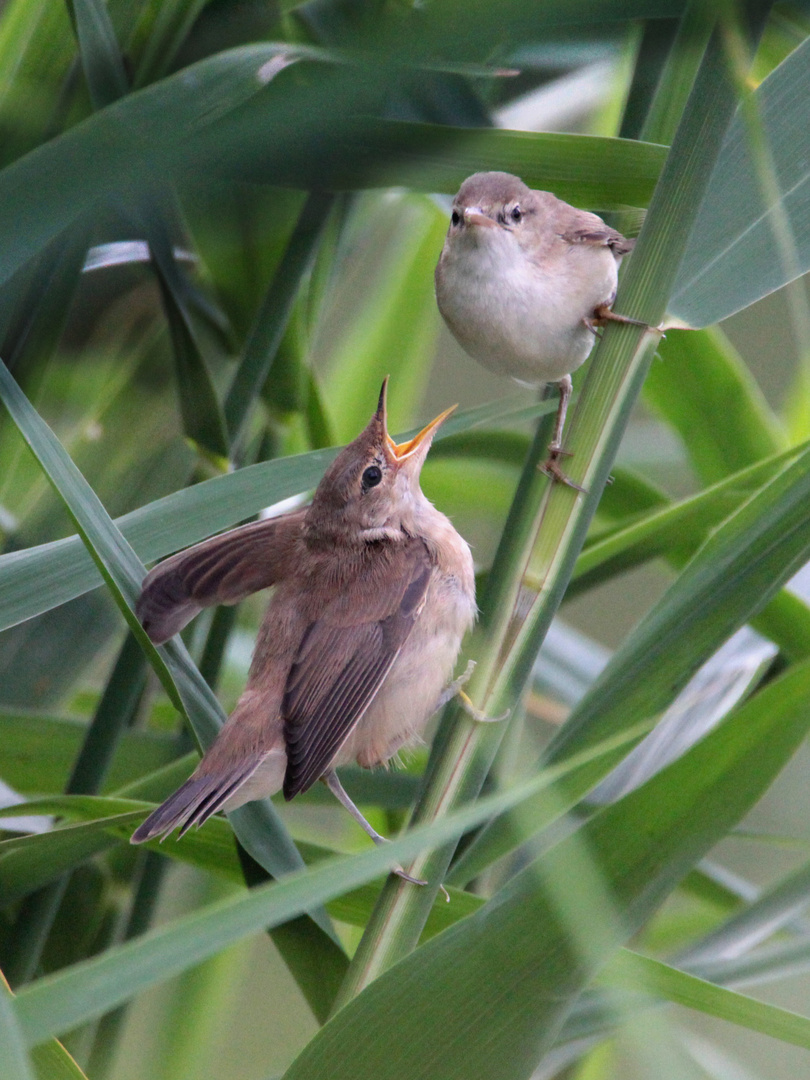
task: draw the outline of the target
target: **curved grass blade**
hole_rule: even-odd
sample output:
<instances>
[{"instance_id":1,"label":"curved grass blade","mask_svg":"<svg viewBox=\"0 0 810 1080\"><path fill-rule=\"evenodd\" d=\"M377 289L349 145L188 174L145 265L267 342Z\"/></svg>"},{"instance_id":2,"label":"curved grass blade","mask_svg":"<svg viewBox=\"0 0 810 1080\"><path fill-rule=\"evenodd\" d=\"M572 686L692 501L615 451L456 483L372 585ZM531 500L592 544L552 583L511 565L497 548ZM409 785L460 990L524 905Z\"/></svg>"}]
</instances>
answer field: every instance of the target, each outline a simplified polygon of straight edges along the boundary
<instances>
[{"instance_id":1,"label":"curved grass blade","mask_svg":"<svg viewBox=\"0 0 810 1080\"><path fill-rule=\"evenodd\" d=\"M16 893L22 895L20 877L13 882L4 868L4 857L13 851L19 865L25 857L32 857L37 865L26 867L28 890L46 884L60 869L52 870L51 857L63 858L69 845L92 835L102 834L127 843L133 826L154 808L155 804L118 797L59 796L40 799L13 808L8 814L9 818L32 813L53 813L78 824L68 833L61 828L59 840L38 841L31 837L22 837L10 842L7 854L0 843L0 893L5 899L7 886L16 887ZM151 842L148 846L166 857L243 886L244 877L234 844L232 830L222 818L214 816L203 827L187 834L181 843ZM327 909L334 919L361 928L365 925L379 893L381 882L354 889L328 902ZM425 930L426 940L482 907L485 899L458 889L451 889L449 905L442 897L437 899ZM308 865L322 862L336 853L328 849L303 843L299 847ZM42 871L38 877L33 876L37 867Z\"/></svg>"},{"instance_id":2,"label":"curved grass blade","mask_svg":"<svg viewBox=\"0 0 810 1080\"><path fill-rule=\"evenodd\" d=\"M673 331L659 344L660 363L653 364L645 384L644 397L647 404L677 431L696 472L704 484L711 484L787 447L785 433L747 368L721 330L714 328L702 331ZM716 423L722 414L723 424Z\"/></svg>"},{"instance_id":3,"label":"curved grass blade","mask_svg":"<svg viewBox=\"0 0 810 1080\"><path fill-rule=\"evenodd\" d=\"M8 1080L35 1080L35 1075L28 1055L18 1019L14 1009L14 995L0 972L0 1069L4 1078Z\"/></svg>"},{"instance_id":4,"label":"curved grass blade","mask_svg":"<svg viewBox=\"0 0 810 1080\"><path fill-rule=\"evenodd\" d=\"M201 448L223 461L228 461L229 447L225 419L208 366L202 353L184 295L185 289L163 221L154 213L148 227L150 249L171 337L178 399L186 436Z\"/></svg>"},{"instance_id":5,"label":"curved grass blade","mask_svg":"<svg viewBox=\"0 0 810 1080\"><path fill-rule=\"evenodd\" d=\"M63 789L71 767L86 732L86 725L78 720L27 713L2 712L0 716L0 744L3 748L1 774L7 783L22 793L39 793ZM177 751L173 739L145 731L125 731L112 762L107 787L112 789L153 771L173 759Z\"/></svg>"},{"instance_id":6,"label":"curved grass blade","mask_svg":"<svg viewBox=\"0 0 810 1080\"><path fill-rule=\"evenodd\" d=\"M314 192L306 200L293 233L268 291L247 338L242 355L224 404L224 417L232 440L237 441L249 409L267 378L288 322L301 281L311 269L334 202L333 197L321 192Z\"/></svg>"},{"instance_id":7,"label":"curved grass blade","mask_svg":"<svg viewBox=\"0 0 810 1080\"><path fill-rule=\"evenodd\" d=\"M589 742L589 733L619 731L622 725L656 713L681 689L694 672L730 634L764 607L787 579L806 562L810 548L810 521L805 513L810 492L810 449L805 450L749 499L712 534L662 600L612 658L611 663L548 748L548 760L558 761L573 749L581 749Z\"/></svg>"},{"instance_id":8,"label":"curved grass blade","mask_svg":"<svg viewBox=\"0 0 810 1080\"><path fill-rule=\"evenodd\" d=\"M577 561L568 595L573 596L625 571L658 557L668 557L670 562L681 564L695 553L710 532L777 473L804 452L807 446L790 449L743 469L684 500L658 508L623 527L616 528L585 547Z\"/></svg>"},{"instance_id":9,"label":"curved grass blade","mask_svg":"<svg viewBox=\"0 0 810 1080\"><path fill-rule=\"evenodd\" d=\"M648 780L665 766L675 760L716 726L727 713L752 692L766 674L778 652L778 648L745 625L733 635L697 672L661 717L654 730L617 765L611 772L588 796L588 804L613 802Z\"/></svg>"},{"instance_id":10,"label":"curved grass blade","mask_svg":"<svg viewBox=\"0 0 810 1080\"><path fill-rule=\"evenodd\" d=\"M317 188L345 189L408 182L427 190L455 191L466 174L487 165L513 169L575 201L602 208L620 203L646 205L665 155L665 148L630 141L494 132L471 135L470 131L369 120L369 93L376 97L394 75L389 65L319 64L319 77L299 84L286 81L276 97L265 84L295 58L329 59L331 54L290 43L261 43L222 52L118 100L14 162L0 174L0 281L8 277L78 217L107 202L113 193L126 201L160 176L170 181L207 175L264 180L309 190ZM431 159L449 145L451 164L430 172ZM541 178L535 163L548 162Z\"/></svg>"},{"instance_id":11,"label":"curved grass blade","mask_svg":"<svg viewBox=\"0 0 810 1080\"><path fill-rule=\"evenodd\" d=\"M103 0L69 0L68 6L72 10L82 64L94 109L100 109L125 95L129 88L122 56L107 8Z\"/></svg>"},{"instance_id":12,"label":"curved grass blade","mask_svg":"<svg viewBox=\"0 0 810 1080\"><path fill-rule=\"evenodd\" d=\"M56 1038L32 1048L29 1059L13 1008L14 995L0 971L0 1059L0 1071L5 1080L87 1080L86 1075L61 1043Z\"/></svg>"},{"instance_id":13,"label":"curved grass blade","mask_svg":"<svg viewBox=\"0 0 810 1080\"><path fill-rule=\"evenodd\" d=\"M754 103L770 142L769 149L778 189L778 202L765 206L745 110L739 110L733 122L712 175L681 265L670 303L670 310L693 326L706 327L749 305L810 269L810 221L806 209L810 178L810 40L805 40L754 92ZM779 240L782 218L788 222L795 261L786 262Z\"/></svg>"},{"instance_id":14,"label":"curved grass blade","mask_svg":"<svg viewBox=\"0 0 810 1080\"><path fill-rule=\"evenodd\" d=\"M685 755L637 791L597 815L592 821L519 873L476 914L430 941L378 977L323 1027L287 1072L284 1080L313 1080L328 1073L330 1080L366 1075L385 1080L407 1076L413 1080L516 1080L530 1076L549 1048L585 984L612 953L647 921L687 872L761 796L810 730L810 664L803 664L769 686ZM584 896L583 864L601 884L595 897ZM611 899L622 916L611 917Z\"/></svg>"},{"instance_id":15,"label":"curved grass blade","mask_svg":"<svg viewBox=\"0 0 810 1080\"><path fill-rule=\"evenodd\" d=\"M258 76L263 66L281 53L295 52L292 45L256 45L230 51L213 57L144 90L129 94L14 162L0 173L0 280L4 280L82 214L106 202L113 191L125 197L149 185L155 176L164 176L185 166L199 167L200 159L191 154L191 136L260 92L265 84Z\"/></svg>"},{"instance_id":16,"label":"curved grass blade","mask_svg":"<svg viewBox=\"0 0 810 1080\"><path fill-rule=\"evenodd\" d=\"M741 1027L756 1031L787 1043L810 1049L810 1018L755 999L741 993L717 985L651 957L643 956L631 950L622 949L610 962L600 980L610 986L646 993L727 1021Z\"/></svg>"},{"instance_id":17,"label":"curved grass blade","mask_svg":"<svg viewBox=\"0 0 810 1080\"><path fill-rule=\"evenodd\" d=\"M754 902L732 915L704 937L679 954L678 965L699 971L702 964L733 959L746 954L786 926L804 911L810 903L810 864L804 863L773 886L763 891Z\"/></svg>"},{"instance_id":18,"label":"curved grass blade","mask_svg":"<svg viewBox=\"0 0 810 1080\"><path fill-rule=\"evenodd\" d=\"M284 922L311 908L373 880L398 862L412 857L417 852L455 838L492 816L531 797L595 756L612 753L617 744L611 741L504 793L485 798L434 823L411 831L388 843L354 856L340 857L210 906L202 911L186 915L127 944L108 950L105 954L38 981L22 990L17 1003L29 1043L34 1044L109 1010L147 988L185 970L246 935ZM636 730L625 738L639 737Z\"/></svg>"},{"instance_id":19,"label":"curved grass blade","mask_svg":"<svg viewBox=\"0 0 810 1080\"><path fill-rule=\"evenodd\" d=\"M630 206L647 207L666 156L666 147L650 143L596 136L463 128L399 121L371 120L360 130L345 133L345 153L327 163L321 180L336 190L406 185L410 190L454 195L465 178L475 171L498 170L514 172L532 187L551 191L574 205L606 211ZM231 168L236 176L268 179L269 163L249 167L243 159ZM314 179L316 163L314 152L311 160L305 158L296 166L300 181Z\"/></svg>"}]
</instances>

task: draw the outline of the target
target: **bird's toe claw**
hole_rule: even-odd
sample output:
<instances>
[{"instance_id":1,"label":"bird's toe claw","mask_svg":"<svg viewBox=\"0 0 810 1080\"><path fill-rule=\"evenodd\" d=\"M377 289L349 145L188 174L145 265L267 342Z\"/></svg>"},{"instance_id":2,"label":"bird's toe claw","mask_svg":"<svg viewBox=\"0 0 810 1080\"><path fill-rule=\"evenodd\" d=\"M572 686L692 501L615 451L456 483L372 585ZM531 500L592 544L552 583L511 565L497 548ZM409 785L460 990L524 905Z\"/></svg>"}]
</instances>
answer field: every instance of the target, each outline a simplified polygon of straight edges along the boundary
<instances>
[{"instance_id":1,"label":"bird's toe claw","mask_svg":"<svg viewBox=\"0 0 810 1080\"><path fill-rule=\"evenodd\" d=\"M549 457L543 464L539 466L540 470L553 480L572 488L586 495L588 490L578 484L569 477L561 468L559 462L559 458L564 456L568 457L572 456L570 452L567 452L552 444L549 448Z\"/></svg>"},{"instance_id":2,"label":"bird's toe claw","mask_svg":"<svg viewBox=\"0 0 810 1080\"><path fill-rule=\"evenodd\" d=\"M496 723L504 721L509 717L512 710L508 709L500 715L493 717L489 716L475 706L467 694L463 690L459 690L458 695L464 709L473 720L482 723Z\"/></svg>"},{"instance_id":3,"label":"bird's toe claw","mask_svg":"<svg viewBox=\"0 0 810 1080\"><path fill-rule=\"evenodd\" d=\"M397 867L392 868L392 872L403 880L412 884L420 886L425 886L428 884L427 880L417 878L409 874L402 868L397 866Z\"/></svg>"}]
</instances>

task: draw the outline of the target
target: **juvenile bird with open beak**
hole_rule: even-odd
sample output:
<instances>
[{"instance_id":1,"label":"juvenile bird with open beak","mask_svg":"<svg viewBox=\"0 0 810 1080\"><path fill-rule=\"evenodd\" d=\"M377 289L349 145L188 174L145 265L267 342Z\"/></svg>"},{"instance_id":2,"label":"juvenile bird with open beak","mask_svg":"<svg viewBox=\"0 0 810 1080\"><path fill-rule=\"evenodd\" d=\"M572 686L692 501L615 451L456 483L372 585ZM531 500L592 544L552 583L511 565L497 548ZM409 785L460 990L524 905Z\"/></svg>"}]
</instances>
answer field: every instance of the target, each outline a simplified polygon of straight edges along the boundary
<instances>
[{"instance_id":1,"label":"juvenile bird with open beak","mask_svg":"<svg viewBox=\"0 0 810 1080\"><path fill-rule=\"evenodd\" d=\"M503 172L481 172L465 180L453 202L449 229L435 273L437 303L445 322L463 349L486 368L532 384L555 382L561 396L545 471L560 482L571 483L560 468L563 426L572 388L570 374L585 361L594 343L597 328L609 320L636 325L647 325L612 312L621 260L635 245L594 214L577 209L550 193L531 189L516 176Z\"/></svg>"},{"instance_id":2,"label":"juvenile bird with open beak","mask_svg":"<svg viewBox=\"0 0 810 1080\"><path fill-rule=\"evenodd\" d=\"M143 822L131 838L135 844L200 824L218 810L230 811L245 803L282 790L288 801L321 778L376 843L382 840L354 805L335 774L336 767L355 761L364 768L384 764L401 748L419 739L429 718L457 685L447 686L464 636L476 616L471 550L446 517L427 500L419 485L421 469L436 431L454 409L447 409L411 440L397 445L387 432L385 380L374 416L362 433L340 453L322 478L310 507L237 528L166 559L146 576L136 612L151 639L158 644L168 640L205 606L236 603L259 589L276 586L258 635L247 685L236 707L191 777Z\"/></svg>"}]
</instances>

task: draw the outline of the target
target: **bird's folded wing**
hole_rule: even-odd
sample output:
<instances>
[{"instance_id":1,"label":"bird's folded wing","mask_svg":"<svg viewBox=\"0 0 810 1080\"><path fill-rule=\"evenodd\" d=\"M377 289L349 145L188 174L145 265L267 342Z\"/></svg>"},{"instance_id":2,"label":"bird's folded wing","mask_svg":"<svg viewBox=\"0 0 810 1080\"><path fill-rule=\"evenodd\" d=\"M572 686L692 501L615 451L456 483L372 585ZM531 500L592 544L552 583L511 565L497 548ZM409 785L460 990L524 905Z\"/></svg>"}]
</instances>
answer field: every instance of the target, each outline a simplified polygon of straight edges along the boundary
<instances>
[{"instance_id":1,"label":"bird's folded wing","mask_svg":"<svg viewBox=\"0 0 810 1080\"><path fill-rule=\"evenodd\" d=\"M202 542L159 563L145 578L136 607L136 614L152 640L159 644L169 639L187 624L202 608L218 604L235 604L251 594L274 584L288 574L306 511L302 509L279 517L248 524Z\"/></svg>"},{"instance_id":2,"label":"bird's folded wing","mask_svg":"<svg viewBox=\"0 0 810 1080\"><path fill-rule=\"evenodd\" d=\"M317 619L308 626L288 678L282 709L288 763L283 790L287 800L311 786L327 769L339 749L374 698L420 614L433 569L429 554L422 541L415 539L399 546L385 556L385 573L371 572L357 579L351 588L327 605Z\"/></svg>"},{"instance_id":3,"label":"bird's folded wing","mask_svg":"<svg viewBox=\"0 0 810 1080\"><path fill-rule=\"evenodd\" d=\"M587 226L583 228L574 228L560 234L563 240L573 245L578 244L602 247L610 247L617 256L628 253L635 244L635 240L626 238L620 233L603 224L592 226Z\"/></svg>"}]
</instances>

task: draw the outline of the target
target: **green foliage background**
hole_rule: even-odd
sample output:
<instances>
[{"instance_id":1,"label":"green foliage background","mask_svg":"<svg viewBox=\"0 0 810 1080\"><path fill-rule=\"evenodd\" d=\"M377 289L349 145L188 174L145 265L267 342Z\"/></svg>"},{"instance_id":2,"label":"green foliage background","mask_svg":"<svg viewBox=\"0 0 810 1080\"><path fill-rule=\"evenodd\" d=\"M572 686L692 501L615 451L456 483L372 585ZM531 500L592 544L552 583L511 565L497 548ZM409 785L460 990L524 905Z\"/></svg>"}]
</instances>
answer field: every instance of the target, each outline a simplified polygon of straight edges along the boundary
<instances>
[{"instance_id":1,"label":"green foliage background","mask_svg":"<svg viewBox=\"0 0 810 1080\"><path fill-rule=\"evenodd\" d=\"M810 316L801 277L810 267L810 12L805 4L636 0L372 2L368 0L5 0L0 12L0 779L8 790L0 852L0 1066L3 1080L270 1079L734 1077L796 1075L806 1068L810 1015L780 998L809 963L805 736L810 725L810 613L798 573L810 557ZM392 845L372 850L323 791L291 804L255 803L177 842L135 850L127 842L136 823L186 775L240 693L263 600L202 615L181 640L155 650L133 617L144 564L312 490L335 451L364 425L389 372L391 428L403 433L459 398L424 471L424 489L475 545L481 618L463 656L478 663L469 689L476 706L509 722L482 726L451 703L432 741L399 771L343 778ZM666 337L611 325L581 373L566 435L571 474L588 493L551 485L540 471L553 403L478 373L441 332L431 284L452 194L471 171L505 168L640 237L620 283L617 310L667 329ZM574 133L516 131L495 124L534 91L541 118L571 105L573 75L597 82L599 104ZM718 324L779 290L785 326L763 325L755 378ZM431 882L420 890L384 875L399 860ZM643 383L645 413L614 463ZM552 621L564 596L579 633ZM585 633L603 619L612 654Z\"/></svg>"}]
</instances>

